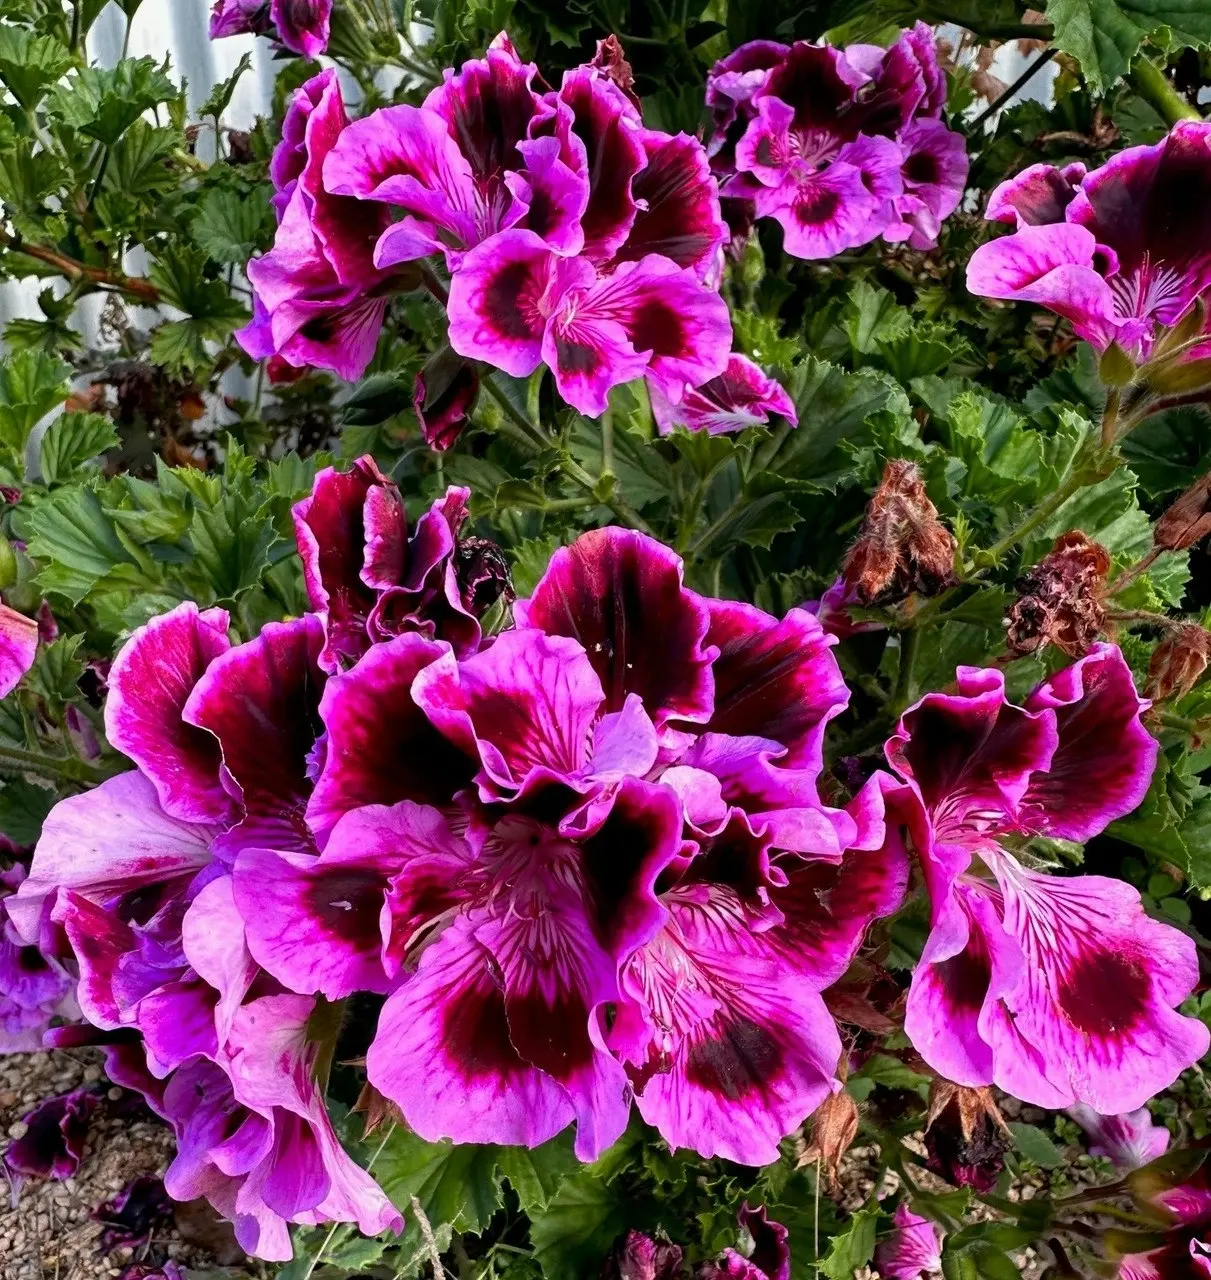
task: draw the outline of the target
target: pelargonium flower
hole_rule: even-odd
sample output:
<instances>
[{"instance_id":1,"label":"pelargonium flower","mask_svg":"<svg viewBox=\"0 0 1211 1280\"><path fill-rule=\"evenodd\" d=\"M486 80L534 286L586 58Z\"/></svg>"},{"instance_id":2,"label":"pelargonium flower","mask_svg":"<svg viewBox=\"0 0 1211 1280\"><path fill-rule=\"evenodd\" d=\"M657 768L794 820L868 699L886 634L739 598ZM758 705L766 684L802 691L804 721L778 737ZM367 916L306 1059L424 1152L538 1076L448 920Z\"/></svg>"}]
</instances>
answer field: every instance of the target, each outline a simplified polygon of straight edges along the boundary
<instances>
[{"instance_id":1,"label":"pelargonium flower","mask_svg":"<svg viewBox=\"0 0 1211 1280\"><path fill-rule=\"evenodd\" d=\"M328 673L356 660L374 643L409 631L449 641L459 654L475 651L481 639L480 616L493 601L477 600L473 584L460 577L459 532L468 515L469 489L453 487L422 516L410 534L403 499L396 485L384 476L368 454L342 473L328 467L318 472L311 495L296 504L293 518L309 601L324 625L326 640L318 662Z\"/></svg>"},{"instance_id":2,"label":"pelargonium flower","mask_svg":"<svg viewBox=\"0 0 1211 1280\"><path fill-rule=\"evenodd\" d=\"M315 58L326 50L330 33L330 22L333 5L332 0L216 0L211 14L209 34L211 39L243 34L271 35L287 49L305 58Z\"/></svg>"},{"instance_id":3,"label":"pelargonium flower","mask_svg":"<svg viewBox=\"0 0 1211 1280\"><path fill-rule=\"evenodd\" d=\"M649 388L653 415L661 434L667 434L676 426L719 434L768 423L772 414L780 416L793 426L798 420L794 403L781 385L745 356L732 352L723 373L699 386L686 391L679 405L671 402L655 384Z\"/></svg>"},{"instance_id":4,"label":"pelargonium flower","mask_svg":"<svg viewBox=\"0 0 1211 1280\"><path fill-rule=\"evenodd\" d=\"M999 671L959 668L956 694L929 694L907 713L885 749L912 796L909 824L932 902L932 928L908 995L905 1030L921 1055L942 1077L970 1087L994 1084L1024 1101L1051 1108L1082 1102L1105 1115L1138 1108L1206 1052L1211 1035L1204 1024L1174 1011L1197 982L1194 942L1176 928L1147 917L1135 888L1101 876L1057 876L1028 868L997 842L1000 836L1040 835L1083 842L1137 806L1148 789L1158 749L1139 718L1145 708L1118 647L1103 644L1040 685L1020 707L1008 701Z\"/></svg>"},{"instance_id":5,"label":"pelargonium flower","mask_svg":"<svg viewBox=\"0 0 1211 1280\"><path fill-rule=\"evenodd\" d=\"M912 1212L905 1200L897 1206L893 1219L894 1229L888 1238L881 1242L876 1250L874 1264L879 1274L889 1280L918 1280L923 1275L941 1271L941 1248L942 1232L933 1222Z\"/></svg>"},{"instance_id":6,"label":"pelargonium flower","mask_svg":"<svg viewBox=\"0 0 1211 1280\"><path fill-rule=\"evenodd\" d=\"M37 944L27 944L7 919L4 904L26 878L25 868L18 864L0 873L0 1053L31 1052L41 1048L43 1034L56 1016L71 1018L79 1015L72 995L73 981L61 964L52 956L45 954Z\"/></svg>"},{"instance_id":7,"label":"pelargonium flower","mask_svg":"<svg viewBox=\"0 0 1211 1280\"><path fill-rule=\"evenodd\" d=\"M150 1265L143 1263L131 1263L118 1275L118 1280L187 1280L185 1274L174 1261L168 1260L161 1266Z\"/></svg>"},{"instance_id":8,"label":"pelargonium flower","mask_svg":"<svg viewBox=\"0 0 1211 1280\"><path fill-rule=\"evenodd\" d=\"M441 253L453 275L449 298L450 340L456 352L522 376L547 361L566 400L587 413L601 413L609 387L647 372L671 400L724 370L731 335L726 305L705 282L726 235L705 151L694 138L647 129L610 59L572 69L557 91L538 92L534 64L523 64L503 33L482 58L469 61L428 96L423 106L387 107L347 126L335 84L304 86L285 125L273 173L285 211L274 249L250 268L259 310L242 340L253 355L274 353L356 377L370 361L392 275L403 265ZM325 328L318 343L293 338L305 322ZM322 310L298 320L304 305Z\"/></svg>"},{"instance_id":9,"label":"pelargonium flower","mask_svg":"<svg viewBox=\"0 0 1211 1280\"><path fill-rule=\"evenodd\" d=\"M1138 363L1148 360L1162 331L1178 322L1211 285L1208 209L1211 198L1211 123L1182 120L1157 144L1127 148L1090 174L1079 164L1060 169L1035 164L993 191L986 214L990 220L1010 223L1016 230L977 248L968 265L967 288L979 296L1036 303L1072 321L1076 333L1102 353L1113 341Z\"/></svg>"},{"instance_id":10,"label":"pelargonium flower","mask_svg":"<svg viewBox=\"0 0 1211 1280\"><path fill-rule=\"evenodd\" d=\"M617 1244L602 1266L600 1280L681 1280L684 1275L682 1247L674 1244L656 1240L633 1228Z\"/></svg>"},{"instance_id":11,"label":"pelargonium flower","mask_svg":"<svg viewBox=\"0 0 1211 1280\"><path fill-rule=\"evenodd\" d=\"M20 613L0 602L0 698L5 697L14 690L33 665L39 640L39 626L37 620Z\"/></svg>"},{"instance_id":12,"label":"pelargonium flower","mask_svg":"<svg viewBox=\"0 0 1211 1280\"><path fill-rule=\"evenodd\" d=\"M412 631L372 647L355 666L329 680L319 706L325 741L307 817L323 850L318 858L263 845L236 856L233 885L253 958L288 989L336 1000L361 990L387 996L366 1061L369 1081L425 1139L539 1145L576 1120L578 1154L592 1160L624 1131L633 1090L641 1112L672 1144L756 1164L776 1159L778 1145L834 1088L840 1040L819 994L845 970L869 922L899 905L908 874L902 844L884 835L882 782L874 783L844 811L824 806L817 791L824 728L848 698L820 624L797 610L780 621L750 606L706 599L683 587L679 558L646 536L606 528L557 553L531 599L515 605L516 627L471 654Z\"/></svg>"},{"instance_id":13,"label":"pelargonium flower","mask_svg":"<svg viewBox=\"0 0 1211 1280\"><path fill-rule=\"evenodd\" d=\"M1211 1188L1204 1164L1178 1186L1166 1184L1163 1188L1138 1197L1146 1208L1163 1220L1167 1227L1156 1249L1119 1256L1117 1270L1118 1280L1203 1280L1211 1270Z\"/></svg>"},{"instance_id":14,"label":"pelargonium flower","mask_svg":"<svg viewBox=\"0 0 1211 1280\"><path fill-rule=\"evenodd\" d=\"M1119 1168L1129 1170L1149 1163L1165 1153L1170 1143L1170 1134L1166 1126L1154 1124L1146 1107L1122 1115L1101 1115L1085 1104L1078 1104L1067 1109L1069 1115L1084 1129L1090 1140L1090 1154L1110 1159Z\"/></svg>"},{"instance_id":15,"label":"pelargonium flower","mask_svg":"<svg viewBox=\"0 0 1211 1280\"><path fill-rule=\"evenodd\" d=\"M282 138L271 163L279 225L273 248L247 265L247 275L254 288L254 319L235 335L250 355L259 360L279 356L296 368L326 367L349 379L359 378L373 357L390 296L389 273L374 265L374 245L390 219L383 207L330 193L321 182L325 160L349 125L336 69L328 69L296 90L283 124Z\"/></svg>"},{"instance_id":16,"label":"pelargonium flower","mask_svg":"<svg viewBox=\"0 0 1211 1280\"><path fill-rule=\"evenodd\" d=\"M113 662L106 713L107 738L138 767L59 803L45 821L28 877L7 904L12 921L26 943L59 939L78 974L80 1010L109 1046L115 1082L140 1090L177 1133L179 1152L165 1182L174 1198L205 1196L233 1221L243 1247L273 1261L291 1257L287 1222L355 1221L370 1235L398 1224L398 1215L371 1179L344 1155L328 1121L313 1070L318 1049L307 1037L313 1001L282 993L249 957L232 893L231 860L248 844L303 852L315 847L303 817L319 724L315 714L325 677L317 662L324 642L323 624L314 616L266 626L253 642L232 646L226 611L185 604L139 628Z\"/></svg>"},{"instance_id":17,"label":"pelargonium flower","mask_svg":"<svg viewBox=\"0 0 1211 1280\"><path fill-rule=\"evenodd\" d=\"M919 22L888 49L862 44L842 49L800 41L790 47L763 40L744 45L717 63L707 80L707 100L716 126L709 146L725 199L750 201L756 216L774 218L782 225L785 251L803 259L830 257L883 236L890 241L908 240L915 249L933 248L942 222L961 201L968 168L964 139L939 120L947 97L932 31Z\"/></svg>"},{"instance_id":18,"label":"pelargonium flower","mask_svg":"<svg viewBox=\"0 0 1211 1280\"><path fill-rule=\"evenodd\" d=\"M90 1120L98 1104L98 1096L94 1090L85 1087L44 1101L22 1118L26 1133L12 1141L4 1155L4 1161L11 1173L22 1178L26 1176L62 1180L72 1177L79 1168L88 1134Z\"/></svg>"},{"instance_id":19,"label":"pelargonium flower","mask_svg":"<svg viewBox=\"0 0 1211 1280\"><path fill-rule=\"evenodd\" d=\"M136 1247L147 1242L154 1231L172 1218L172 1204L161 1178L142 1173L125 1185L117 1195L94 1210L91 1216L105 1227L101 1236L102 1247L106 1252L119 1247Z\"/></svg>"},{"instance_id":20,"label":"pelargonium flower","mask_svg":"<svg viewBox=\"0 0 1211 1280\"><path fill-rule=\"evenodd\" d=\"M703 1263L696 1272L696 1280L791 1280L791 1260L789 1246L789 1230L780 1224L769 1220L765 1206L754 1208L745 1202L739 1211L739 1224L751 1243L751 1249L744 1253L731 1249L726 1249L720 1259Z\"/></svg>"}]
</instances>

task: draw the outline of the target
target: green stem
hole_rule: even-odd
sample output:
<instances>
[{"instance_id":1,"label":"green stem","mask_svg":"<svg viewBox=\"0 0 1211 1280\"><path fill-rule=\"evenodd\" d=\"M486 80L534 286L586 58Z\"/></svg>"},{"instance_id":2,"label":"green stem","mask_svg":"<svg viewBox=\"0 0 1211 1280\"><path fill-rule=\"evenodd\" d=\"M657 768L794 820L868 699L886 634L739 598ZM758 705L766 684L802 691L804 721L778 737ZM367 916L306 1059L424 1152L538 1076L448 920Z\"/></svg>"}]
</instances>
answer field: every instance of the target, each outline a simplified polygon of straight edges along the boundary
<instances>
[{"instance_id":1,"label":"green stem","mask_svg":"<svg viewBox=\"0 0 1211 1280\"><path fill-rule=\"evenodd\" d=\"M900 656L896 680L887 710L891 717L895 718L915 700L916 688L914 669L919 650L921 634L920 629L915 626L900 633Z\"/></svg>"},{"instance_id":2,"label":"green stem","mask_svg":"<svg viewBox=\"0 0 1211 1280\"><path fill-rule=\"evenodd\" d=\"M602 455L602 475L616 476L614 453L614 428L612 411L608 406L601 419Z\"/></svg>"},{"instance_id":3,"label":"green stem","mask_svg":"<svg viewBox=\"0 0 1211 1280\"><path fill-rule=\"evenodd\" d=\"M100 783L112 775L111 771L74 757L55 757L18 748L0 745L0 769L7 768L18 772L33 773L50 778L82 783Z\"/></svg>"},{"instance_id":4,"label":"green stem","mask_svg":"<svg viewBox=\"0 0 1211 1280\"><path fill-rule=\"evenodd\" d=\"M1182 119L1202 120L1202 115L1177 90L1161 69L1142 55L1133 66L1127 78L1133 89L1158 112L1168 126L1172 126Z\"/></svg>"}]
</instances>

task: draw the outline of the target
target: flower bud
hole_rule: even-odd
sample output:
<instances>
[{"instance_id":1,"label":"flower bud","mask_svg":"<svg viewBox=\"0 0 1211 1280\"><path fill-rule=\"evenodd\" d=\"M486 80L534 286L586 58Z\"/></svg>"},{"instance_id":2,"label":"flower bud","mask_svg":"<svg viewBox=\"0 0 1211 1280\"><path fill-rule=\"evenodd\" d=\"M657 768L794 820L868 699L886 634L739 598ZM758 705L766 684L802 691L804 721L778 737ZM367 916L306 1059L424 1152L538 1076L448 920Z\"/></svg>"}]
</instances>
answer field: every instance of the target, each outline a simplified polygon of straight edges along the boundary
<instances>
[{"instance_id":1,"label":"flower bud","mask_svg":"<svg viewBox=\"0 0 1211 1280\"><path fill-rule=\"evenodd\" d=\"M953 567L956 542L939 520L937 509L927 495L919 469L910 461L894 459L888 461L880 483L870 502L859 535L848 554L841 575L862 605L889 605L905 600L910 594L935 595L957 582Z\"/></svg>"},{"instance_id":2,"label":"flower bud","mask_svg":"<svg viewBox=\"0 0 1211 1280\"><path fill-rule=\"evenodd\" d=\"M1153 532L1154 546L1164 550L1183 550L1191 547L1211 533L1211 472L1200 478L1183 493L1158 520Z\"/></svg>"},{"instance_id":3,"label":"flower bud","mask_svg":"<svg viewBox=\"0 0 1211 1280\"><path fill-rule=\"evenodd\" d=\"M600 1273L601 1280L674 1280L682 1274L682 1249L675 1244L657 1241L633 1228L616 1245L607 1257Z\"/></svg>"},{"instance_id":4,"label":"flower bud","mask_svg":"<svg viewBox=\"0 0 1211 1280\"><path fill-rule=\"evenodd\" d=\"M436 452L444 452L454 444L466 426L480 390L479 378L472 364L458 356L447 346L433 355L415 378L413 390L413 406L426 443Z\"/></svg>"},{"instance_id":5,"label":"flower bud","mask_svg":"<svg viewBox=\"0 0 1211 1280\"><path fill-rule=\"evenodd\" d=\"M459 541L454 554L454 567L463 606L477 618L481 618L502 598L509 604L516 598L507 559L499 546L490 540L477 537L469 537Z\"/></svg>"},{"instance_id":6,"label":"flower bud","mask_svg":"<svg viewBox=\"0 0 1211 1280\"><path fill-rule=\"evenodd\" d=\"M1183 623L1169 630L1154 651L1149 666L1145 696L1155 702L1181 698L1197 684L1211 662L1211 633L1194 623Z\"/></svg>"},{"instance_id":7,"label":"flower bud","mask_svg":"<svg viewBox=\"0 0 1211 1280\"><path fill-rule=\"evenodd\" d=\"M6 590L16 583L18 576L18 563L15 551L7 538L0 534L0 590Z\"/></svg>"},{"instance_id":8,"label":"flower bud","mask_svg":"<svg viewBox=\"0 0 1211 1280\"><path fill-rule=\"evenodd\" d=\"M1005 621L1008 648L1016 657L1033 653L1050 642L1072 659L1086 655L1106 623L1101 594L1111 565L1107 550L1079 530L1063 534L1055 543L1052 551L1017 582L1018 598L1011 607Z\"/></svg>"}]
</instances>

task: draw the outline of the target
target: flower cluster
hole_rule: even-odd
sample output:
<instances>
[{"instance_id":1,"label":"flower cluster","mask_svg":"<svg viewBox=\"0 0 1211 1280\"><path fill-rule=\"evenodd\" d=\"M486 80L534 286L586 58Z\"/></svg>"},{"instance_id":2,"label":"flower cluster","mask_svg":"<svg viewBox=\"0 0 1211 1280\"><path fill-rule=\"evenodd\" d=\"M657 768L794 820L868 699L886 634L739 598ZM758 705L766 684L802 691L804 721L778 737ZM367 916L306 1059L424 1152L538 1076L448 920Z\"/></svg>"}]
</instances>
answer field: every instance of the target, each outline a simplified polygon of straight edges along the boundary
<instances>
[{"instance_id":1,"label":"flower cluster","mask_svg":"<svg viewBox=\"0 0 1211 1280\"><path fill-rule=\"evenodd\" d=\"M164 1181L174 1198L209 1197L256 1254L288 1257L287 1222L355 1221L370 1235L399 1225L396 1209L340 1148L323 1106L324 1072L338 1037L337 1002L361 993L378 1012L365 1063L370 1084L423 1139L538 1146L574 1123L577 1155L592 1161L623 1133L633 1104L670 1145L753 1165L777 1160L780 1141L840 1089L841 1040L822 993L844 975L872 922L898 909L910 880L909 835L933 903L934 926L909 996L907 1032L933 1068L966 1085L997 1083L1033 1103L1121 1113L1137 1107L1207 1049L1207 1028L1172 1011L1194 984L1193 944L1178 930L1145 917L1134 889L1095 877L1054 877L1020 864L996 837L1032 833L1083 840L1141 799L1157 752L1121 654L1104 644L1039 687L1021 708L1007 701L999 673L960 669L956 695L931 694L905 714L881 770L841 806L821 792L824 730L849 702L829 635L815 616L793 609L784 618L687 589L677 555L648 536L612 527L588 533L558 552L509 627L485 638L483 612L510 589L498 548L462 534L467 492L452 489L410 529L399 493L367 457L344 473L324 471L294 516L312 611L233 646L225 612L183 604L135 633L113 664L106 714L108 739L138 767L56 806L9 912L22 939L60 947L79 975L78 1000L120 1083L140 1089L177 1132L178 1154ZM54 1037L79 1044L87 1033L68 1027Z\"/></svg>"},{"instance_id":2,"label":"flower cluster","mask_svg":"<svg viewBox=\"0 0 1211 1280\"><path fill-rule=\"evenodd\" d=\"M247 268L257 296L253 321L240 335L250 354L333 369L348 379L358 377L371 361L390 295L422 282L448 303L450 344L458 355L525 377L546 363L564 400L588 415L603 413L610 387L644 376L660 402L678 407L687 391L727 373L731 341L730 315L715 283L726 230L706 152L695 138L648 128L620 70L617 46L606 41L594 61L568 71L557 91L540 88L536 66L521 61L506 36L498 36L482 59L468 61L428 95L423 105L386 107L350 124L334 71L324 72L295 92L272 164L280 226L273 248ZM759 386L751 396L785 414L785 396L771 401L772 389ZM438 260L451 275L448 297L429 260Z\"/></svg>"},{"instance_id":3,"label":"flower cluster","mask_svg":"<svg viewBox=\"0 0 1211 1280\"><path fill-rule=\"evenodd\" d=\"M960 204L968 171L965 141L941 120L947 92L932 31L920 21L889 48L856 44L843 49L801 41L789 46L766 40L745 44L715 64L707 83L707 104L713 115L712 160L725 200L737 202L737 223L770 216L781 224L785 251L804 259L828 258L881 237L919 249L934 248L942 223Z\"/></svg>"},{"instance_id":4,"label":"flower cluster","mask_svg":"<svg viewBox=\"0 0 1211 1280\"><path fill-rule=\"evenodd\" d=\"M209 33L211 39L249 33L272 36L285 48L305 58L314 58L325 51L328 46L333 0L216 0L211 13Z\"/></svg>"},{"instance_id":5,"label":"flower cluster","mask_svg":"<svg viewBox=\"0 0 1211 1280\"><path fill-rule=\"evenodd\" d=\"M986 297L1035 303L1071 320L1077 334L1103 353L1113 342L1137 364L1151 359L1165 330L1186 316L1211 285L1211 257L1208 208L1211 197L1211 123L1182 120L1158 144L1125 148L1092 174L1079 162L1060 168L1043 164L1033 165L992 191L985 217L1014 227L1013 232L979 247L970 260L966 281L971 292ZM1197 347L1187 355L1207 355Z\"/></svg>"}]
</instances>

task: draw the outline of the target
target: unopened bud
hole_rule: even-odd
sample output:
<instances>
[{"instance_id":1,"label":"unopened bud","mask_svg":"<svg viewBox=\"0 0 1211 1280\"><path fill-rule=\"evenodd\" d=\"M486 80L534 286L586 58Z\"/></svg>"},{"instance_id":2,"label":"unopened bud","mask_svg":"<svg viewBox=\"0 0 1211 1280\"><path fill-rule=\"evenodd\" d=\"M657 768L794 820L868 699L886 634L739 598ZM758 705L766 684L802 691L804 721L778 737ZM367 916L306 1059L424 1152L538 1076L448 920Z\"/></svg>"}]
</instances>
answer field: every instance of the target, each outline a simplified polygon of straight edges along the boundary
<instances>
[{"instance_id":1,"label":"unopened bud","mask_svg":"<svg viewBox=\"0 0 1211 1280\"><path fill-rule=\"evenodd\" d=\"M18 563L16 554L9 540L0 534L0 590L7 590L16 583L18 576Z\"/></svg>"},{"instance_id":2,"label":"unopened bud","mask_svg":"<svg viewBox=\"0 0 1211 1280\"><path fill-rule=\"evenodd\" d=\"M508 562L501 548L489 539L469 537L459 541L454 554L455 573L463 606L475 616L481 618L502 598L509 604L517 597L512 584Z\"/></svg>"},{"instance_id":3,"label":"unopened bud","mask_svg":"<svg viewBox=\"0 0 1211 1280\"><path fill-rule=\"evenodd\" d=\"M436 452L444 452L454 444L468 423L480 391L480 379L472 364L446 346L434 354L414 379L413 406L426 443Z\"/></svg>"},{"instance_id":4,"label":"unopened bud","mask_svg":"<svg viewBox=\"0 0 1211 1280\"><path fill-rule=\"evenodd\" d=\"M1164 550L1181 550L1190 548L1211 532L1211 472L1198 480L1185 491L1158 520L1153 532L1154 546Z\"/></svg>"},{"instance_id":5,"label":"unopened bud","mask_svg":"<svg viewBox=\"0 0 1211 1280\"><path fill-rule=\"evenodd\" d=\"M1179 698L1190 692L1202 677L1211 661L1211 632L1196 624L1184 623L1168 631L1155 649L1150 661L1145 692L1145 696L1155 702Z\"/></svg>"},{"instance_id":6,"label":"unopened bud","mask_svg":"<svg viewBox=\"0 0 1211 1280\"><path fill-rule=\"evenodd\" d=\"M937 509L927 495L919 469L913 463L899 459L888 460L880 483L869 503L863 525L843 567L842 576L862 605L898 603L912 594L934 595L957 583L954 568L955 540L939 519Z\"/></svg>"},{"instance_id":7,"label":"unopened bud","mask_svg":"<svg viewBox=\"0 0 1211 1280\"><path fill-rule=\"evenodd\" d=\"M383 1095L368 1081L363 1087L359 1096L352 1108L353 1113L365 1115L363 1138L368 1137L385 1123L404 1125L403 1115L397 1105Z\"/></svg>"},{"instance_id":8,"label":"unopened bud","mask_svg":"<svg viewBox=\"0 0 1211 1280\"><path fill-rule=\"evenodd\" d=\"M1106 622L1102 592L1111 565L1107 550L1080 531L1071 531L1058 538L1051 552L1016 583L1018 598L1011 607L1005 620L1008 648L1015 657L1033 653L1050 642L1071 658L1083 657L1097 639Z\"/></svg>"},{"instance_id":9,"label":"unopened bud","mask_svg":"<svg viewBox=\"0 0 1211 1280\"><path fill-rule=\"evenodd\" d=\"M632 1228L616 1245L607 1256L600 1273L600 1280L675 1280L683 1274L682 1267L683 1252L679 1245L658 1241Z\"/></svg>"}]
</instances>

